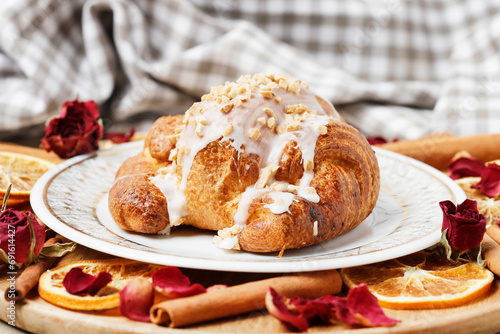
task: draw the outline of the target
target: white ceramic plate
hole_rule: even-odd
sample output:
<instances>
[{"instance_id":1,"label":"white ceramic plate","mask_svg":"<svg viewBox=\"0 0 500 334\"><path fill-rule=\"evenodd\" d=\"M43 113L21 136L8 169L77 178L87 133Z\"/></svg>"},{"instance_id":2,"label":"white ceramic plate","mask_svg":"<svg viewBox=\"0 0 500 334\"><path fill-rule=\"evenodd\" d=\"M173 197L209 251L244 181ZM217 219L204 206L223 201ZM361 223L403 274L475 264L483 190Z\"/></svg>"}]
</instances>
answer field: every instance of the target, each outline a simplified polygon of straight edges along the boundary
<instances>
[{"instance_id":1,"label":"white ceramic plate","mask_svg":"<svg viewBox=\"0 0 500 334\"><path fill-rule=\"evenodd\" d=\"M119 145L111 149L72 158L55 167L40 178L32 190L31 201L34 212L47 225L61 235L90 248L117 256L153 263L190 268L246 272L297 272L340 268L377 262L409 254L433 245L439 241L442 215L438 202L449 199L458 204L466 198L464 193L450 178L438 171L413 159L381 149L375 149L381 171L381 191L376 207L370 216L354 230L327 242L297 250L287 250L279 259L276 254L259 254L219 249L211 243L214 232L198 230L190 227L181 227L169 236L151 236L125 232L114 223L107 207L107 193L112 185L115 173L125 159L142 151L143 141Z\"/></svg>"}]
</instances>

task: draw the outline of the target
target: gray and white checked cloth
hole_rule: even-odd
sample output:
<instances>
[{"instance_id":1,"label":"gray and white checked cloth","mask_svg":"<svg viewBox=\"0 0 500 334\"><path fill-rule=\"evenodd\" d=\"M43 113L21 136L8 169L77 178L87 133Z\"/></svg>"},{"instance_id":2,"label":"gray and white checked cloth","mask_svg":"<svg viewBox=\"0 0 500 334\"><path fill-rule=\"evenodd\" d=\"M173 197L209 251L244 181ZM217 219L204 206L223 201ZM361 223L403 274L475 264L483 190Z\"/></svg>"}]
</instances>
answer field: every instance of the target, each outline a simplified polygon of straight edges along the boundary
<instances>
[{"instance_id":1,"label":"gray and white checked cloth","mask_svg":"<svg viewBox=\"0 0 500 334\"><path fill-rule=\"evenodd\" d=\"M39 136L42 126L49 117L57 115L63 101L76 98L97 101L107 128L146 124L161 115L181 113L213 86L237 79L240 75L264 72L279 72L307 82L315 92L333 103L347 121L367 135L409 139L444 131L459 135L500 132L500 1L492 0L310 0L190 0L5 0L0 3L0 140L11 138L15 134Z\"/></svg>"}]
</instances>

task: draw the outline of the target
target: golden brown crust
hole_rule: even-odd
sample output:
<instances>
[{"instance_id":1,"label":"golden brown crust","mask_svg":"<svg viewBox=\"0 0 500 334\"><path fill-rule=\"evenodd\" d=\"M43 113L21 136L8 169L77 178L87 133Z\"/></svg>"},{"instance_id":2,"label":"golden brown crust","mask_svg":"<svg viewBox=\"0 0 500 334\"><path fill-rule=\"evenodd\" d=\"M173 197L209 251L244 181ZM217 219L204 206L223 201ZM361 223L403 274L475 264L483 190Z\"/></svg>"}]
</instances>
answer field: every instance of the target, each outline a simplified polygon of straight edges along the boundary
<instances>
[{"instance_id":1,"label":"golden brown crust","mask_svg":"<svg viewBox=\"0 0 500 334\"><path fill-rule=\"evenodd\" d=\"M313 203L300 198L293 202L289 209L291 213L273 214L264 204L272 202L267 196L254 200L250 208L250 216L247 224L238 237L240 247L244 250L255 252L267 252L304 247L322 242L347 232L358 226L371 212L376 203L380 186L378 166L373 150L367 145L366 140L357 130L343 122L334 121L329 124L327 134L319 137L316 147L314 177L311 183L320 197L320 203ZM313 226L317 220L317 235Z\"/></svg>"}]
</instances>

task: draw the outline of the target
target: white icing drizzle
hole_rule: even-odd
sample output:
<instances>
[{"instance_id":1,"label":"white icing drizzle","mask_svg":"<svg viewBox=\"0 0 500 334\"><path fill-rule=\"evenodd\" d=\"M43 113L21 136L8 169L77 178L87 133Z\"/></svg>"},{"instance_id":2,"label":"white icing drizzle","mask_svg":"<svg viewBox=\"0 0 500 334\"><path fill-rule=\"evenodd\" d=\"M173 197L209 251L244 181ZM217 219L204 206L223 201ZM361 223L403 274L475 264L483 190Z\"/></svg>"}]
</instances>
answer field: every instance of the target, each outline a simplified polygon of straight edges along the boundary
<instances>
[{"instance_id":1,"label":"white icing drizzle","mask_svg":"<svg viewBox=\"0 0 500 334\"><path fill-rule=\"evenodd\" d=\"M267 194L273 199L273 203L264 205L264 207L269 208L272 213L276 214L280 214L285 212L289 212L290 214L289 208L293 201L296 200L294 194L286 192L278 192L274 191Z\"/></svg>"},{"instance_id":2,"label":"white icing drizzle","mask_svg":"<svg viewBox=\"0 0 500 334\"><path fill-rule=\"evenodd\" d=\"M225 86L213 88L211 95L196 104L186 113L185 120L186 124L179 136L176 146L177 150L177 172L182 174L160 174L152 178L152 182L162 191L167 200L170 221L175 224L188 214L185 193L188 177L196 154L210 143L219 139L228 143L240 153L248 154L253 153L260 156L260 168L278 165L284 149L289 142L294 140L301 151L303 161L314 161L314 152L321 125L325 126L333 119L341 120L339 115L327 115L313 93L303 84L291 81L285 76L258 75L253 77L248 76L240 78L236 84L227 82ZM269 179L264 188L258 190L254 185L247 188L241 196L234 219L236 224L244 226L248 217L248 209L253 199L268 193L275 202L267 206L275 213L287 212L294 198L293 193L274 191L271 186L275 182L273 174ZM319 202L319 197L309 186L314 174L312 170L305 171L296 191L296 195L312 202ZM287 106L306 105L307 117L293 119L294 113L287 113ZM293 90L282 85L278 78L285 78L289 84L294 83ZM263 77L269 85L256 84L257 80L263 81ZM180 151L183 146L189 148L185 155ZM292 124L296 128L284 130L287 124ZM275 203L278 198L283 200L283 206ZM203 124L199 123L200 115L203 115ZM277 131L277 126L281 126L281 131ZM240 87L247 87L246 91ZM224 94L220 94L221 89Z\"/></svg>"},{"instance_id":3,"label":"white icing drizzle","mask_svg":"<svg viewBox=\"0 0 500 334\"><path fill-rule=\"evenodd\" d=\"M218 245L219 248L226 249L232 249L238 244L238 240L237 236L232 236L232 237L222 240Z\"/></svg>"}]
</instances>

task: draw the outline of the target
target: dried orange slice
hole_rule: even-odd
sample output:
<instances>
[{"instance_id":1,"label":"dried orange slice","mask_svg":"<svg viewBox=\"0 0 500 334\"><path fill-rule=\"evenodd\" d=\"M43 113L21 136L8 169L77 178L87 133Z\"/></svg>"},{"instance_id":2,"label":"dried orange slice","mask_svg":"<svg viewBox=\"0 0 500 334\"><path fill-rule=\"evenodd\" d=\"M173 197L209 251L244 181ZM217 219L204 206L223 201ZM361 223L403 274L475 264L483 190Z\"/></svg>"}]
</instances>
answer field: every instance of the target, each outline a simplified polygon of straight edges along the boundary
<instances>
[{"instance_id":1,"label":"dried orange slice","mask_svg":"<svg viewBox=\"0 0 500 334\"><path fill-rule=\"evenodd\" d=\"M9 197L8 204L15 204L28 201L29 199L31 189L39 177L55 165L55 164L50 161L28 155L10 152L0 152L0 200L3 200L4 196L9 184L13 184Z\"/></svg>"},{"instance_id":2,"label":"dried orange slice","mask_svg":"<svg viewBox=\"0 0 500 334\"><path fill-rule=\"evenodd\" d=\"M495 222L500 222L500 196L492 197L491 198L487 196L479 189L475 189L470 186L477 184L480 181L481 177L466 177L455 180L455 181L464 191L467 197L472 200L476 200L478 204L478 212L483 215L486 219L488 227Z\"/></svg>"},{"instance_id":3,"label":"dried orange slice","mask_svg":"<svg viewBox=\"0 0 500 334\"><path fill-rule=\"evenodd\" d=\"M153 272L163 266L123 259L110 259L106 260L92 260L72 262L52 269L47 271L40 276L38 291L41 297L48 302L66 308L76 310L101 310L114 308L119 306L119 292L131 279L139 277L145 277L149 278ZM85 273L95 275L102 271L106 271L112 275L112 281L105 287L101 289L97 295L93 296L79 296L68 293L62 283L66 274L74 267L80 267Z\"/></svg>"},{"instance_id":4,"label":"dried orange slice","mask_svg":"<svg viewBox=\"0 0 500 334\"><path fill-rule=\"evenodd\" d=\"M465 304L487 293L495 276L488 269L479 267L476 263L465 262L454 264L449 262L444 258L436 254L423 251L396 259L374 264L342 269L340 273L345 284L351 288L362 283L366 283L369 289L378 299L381 306L394 309L433 309L453 307Z\"/></svg>"}]
</instances>

